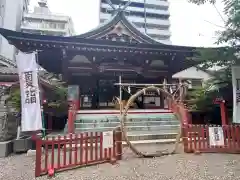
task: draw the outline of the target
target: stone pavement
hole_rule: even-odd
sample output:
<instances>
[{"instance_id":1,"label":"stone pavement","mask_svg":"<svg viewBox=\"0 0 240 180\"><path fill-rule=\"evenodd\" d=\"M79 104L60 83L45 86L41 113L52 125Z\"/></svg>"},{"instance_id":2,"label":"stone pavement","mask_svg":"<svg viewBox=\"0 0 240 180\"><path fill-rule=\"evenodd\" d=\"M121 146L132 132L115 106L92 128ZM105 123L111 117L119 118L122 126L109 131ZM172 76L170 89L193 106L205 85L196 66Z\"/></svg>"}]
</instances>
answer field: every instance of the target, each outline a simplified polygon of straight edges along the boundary
<instances>
[{"instance_id":1,"label":"stone pavement","mask_svg":"<svg viewBox=\"0 0 240 180\"><path fill-rule=\"evenodd\" d=\"M199 155L179 153L179 154L163 157L151 159L142 159L134 157L134 156L128 148L124 148L124 159L115 165L107 164L76 169L74 170L58 173L54 179L61 180L150 180L212 180L240 180L240 155L222 154L203 154ZM6 158L0 159L0 180L30 180L34 179L34 157L29 157L24 154L22 155L16 155ZM49 179L45 176L36 179L42 180ZM150 146L145 146L143 149L147 147L151 149L153 145Z\"/></svg>"}]
</instances>

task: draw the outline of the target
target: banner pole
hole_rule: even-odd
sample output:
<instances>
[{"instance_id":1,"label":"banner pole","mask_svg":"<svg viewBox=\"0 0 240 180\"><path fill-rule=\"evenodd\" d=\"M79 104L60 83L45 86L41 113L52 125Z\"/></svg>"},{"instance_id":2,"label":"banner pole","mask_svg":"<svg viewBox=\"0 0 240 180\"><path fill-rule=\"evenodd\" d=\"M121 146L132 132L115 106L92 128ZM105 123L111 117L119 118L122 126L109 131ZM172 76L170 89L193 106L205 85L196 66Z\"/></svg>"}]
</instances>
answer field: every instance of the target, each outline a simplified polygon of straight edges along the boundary
<instances>
[{"instance_id":1,"label":"banner pole","mask_svg":"<svg viewBox=\"0 0 240 180\"><path fill-rule=\"evenodd\" d=\"M39 97L40 95L40 105L41 109L42 121L42 126L43 128L42 133L42 137L45 138L46 136L45 120L44 118L43 103L43 98L42 100L43 96L42 89L43 89L40 82L39 75L39 69L38 56L38 52L36 49L36 60L38 68L36 69L38 70L37 73L38 81L40 92Z\"/></svg>"}]
</instances>

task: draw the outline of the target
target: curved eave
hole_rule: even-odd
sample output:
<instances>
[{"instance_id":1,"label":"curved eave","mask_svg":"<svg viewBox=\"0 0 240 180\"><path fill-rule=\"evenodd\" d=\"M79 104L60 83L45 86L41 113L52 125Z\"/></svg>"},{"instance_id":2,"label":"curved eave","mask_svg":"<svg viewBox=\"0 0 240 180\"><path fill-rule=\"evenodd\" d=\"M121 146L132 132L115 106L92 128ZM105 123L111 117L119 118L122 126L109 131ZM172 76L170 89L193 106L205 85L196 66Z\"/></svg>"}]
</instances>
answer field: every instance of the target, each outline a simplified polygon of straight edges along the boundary
<instances>
[{"instance_id":1,"label":"curved eave","mask_svg":"<svg viewBox=\"0 0 240 180\"><path fill-rule=\"evenodd\" d=\"M127 19L124 12L122 11L120 11L111 18L111 19L94 29L86 33L79 35L73 37L80 38L86 38L95 39L103 35L108 33L111 28L118 24L120 22L122 22L127 29L133 34L140 39L145 43L152 44L163 44L153 39L147 35L141 32Z\"/></svg>"},{"instance_id":2,"label":"curved eave","mask_svg":"<svg viewBox=\"0 0 240 180\"><path fill-rule=\"evenodd\" d=\"M35 50L39 49L39 50L48 48L49 49L56 48L82 50L94 51L95 50L99 52L101 51L106 52L115 52L115 50L125 53L128 52L132 53L149 54L147 53L154 54L161 54L168 53L165 55L169 55L173 53L191 53L195 52L196 48L195 47L177 46L173 45L157 44L147 44L145 43L133 44L126 42L120 42L104 40L87 39L83 38L69 37L56 36L42 35L33 34L18 32L0 28L0 34L6 38L8 42L24 52L27 52L31 50Z\"/></svg>"}]
</instances>

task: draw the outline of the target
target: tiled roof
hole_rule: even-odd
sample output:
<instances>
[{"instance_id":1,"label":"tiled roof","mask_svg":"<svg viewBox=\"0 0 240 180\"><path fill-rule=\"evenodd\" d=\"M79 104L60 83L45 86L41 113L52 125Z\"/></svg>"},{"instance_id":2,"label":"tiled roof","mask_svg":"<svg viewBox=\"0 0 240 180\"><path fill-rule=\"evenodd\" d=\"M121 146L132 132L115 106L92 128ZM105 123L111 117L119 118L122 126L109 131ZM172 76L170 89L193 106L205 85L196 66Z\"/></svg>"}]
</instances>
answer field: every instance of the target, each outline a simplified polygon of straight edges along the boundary
<instances>
[{"instance_id":1,"label":"tiled roof","mask_svg":"<svg viewBox=\"0 0 240 180\"><path fill-rule=\"evenodd\" d=\"M0 67L0 76L1 74L8 75L17 75L17 68L11 67Z\"/></svg>"},{"instance_id":2,"label":"tiled roof","mask_svg":"<svg viewBox=\"0 0 240 180\"><path fill-rule=\"evenodd\" d=\"M0 64L5 65L7 67L16 67L16 63L14 61L7 58L1 55L0 56Z\"/></svg>"},{"instance_id":3,"label":"tiled roof","mask_svg":"<svg viewBox=\"0 0 240 180\"><path fill-rule=\"evenodd\" d=\"M18 75L16 63L13 61L8 59L1 55L0 56L0 64L3 66L0 66L0 75ZM59 87L59 86L61 83L61 81L59 80L50 73L45 70L41 70L40 72L39 70L39 77L40 83L45 85L54 89Z\"/></svg>"}]
</instances>

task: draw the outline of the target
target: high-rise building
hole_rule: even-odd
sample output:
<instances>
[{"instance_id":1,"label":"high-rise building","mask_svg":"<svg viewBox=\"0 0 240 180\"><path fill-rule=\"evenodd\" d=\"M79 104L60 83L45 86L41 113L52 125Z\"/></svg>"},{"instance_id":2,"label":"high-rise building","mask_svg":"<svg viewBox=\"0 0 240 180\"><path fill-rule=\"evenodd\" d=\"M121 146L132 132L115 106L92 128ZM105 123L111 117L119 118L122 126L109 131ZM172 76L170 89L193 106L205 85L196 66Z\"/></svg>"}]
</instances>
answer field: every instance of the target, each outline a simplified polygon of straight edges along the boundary
<instances>
[{"instance_id":1,"label":"high-rise building","mask_svg":"<svg viewBox=\"0 0 240 180\"><path fill-rule=\"evenodd\" d=\"M22 18L24 12L28 11L29 0L0 0L0 27L3 28L11 30L19 31L20 29ZM0 37L0 55L1 55L9 59L15 59L15 54L16 50L15 47L9 44L6 39L1 36Z\"/></svg>"},{"instance_id":2,"label":"high-rise building","mask_svg":"<svg viewBox=\"0 0 240 180\"><path fill-rule=\"evenodd\" d=\"M152 38L160 42L167 44L172 44L170 39L171 35L170 28L170 21L169 19L170 15L169 8L169 4L168 0L101 0L100 3L100 23L103 23L108 20L112 17L119 7L123 7L130 1L131 2L124 11L129 20L134 24L139 31L146 34ZM111 7L114 6L115 10Z\"/></svg>"},{"instance_id":3,"label":"high-rise building","mask_svg":"<svg viewBox=\"0 0 240 180\"><path fill-rule=\"evenodd\" d=\"M34 6L34 10L32 13L28 12L29 13L24 13L23 20L21 27L22 32L30 33L35 34L49 35L64 36L70 36L74 35L74 30L73 23L71 17L67 16L59 15L51 13L51 12L48 6L47 0L39 0L38 2L38 6Z\"/></svg>"}]
</instances>

